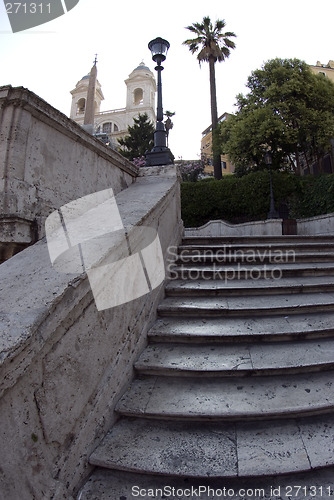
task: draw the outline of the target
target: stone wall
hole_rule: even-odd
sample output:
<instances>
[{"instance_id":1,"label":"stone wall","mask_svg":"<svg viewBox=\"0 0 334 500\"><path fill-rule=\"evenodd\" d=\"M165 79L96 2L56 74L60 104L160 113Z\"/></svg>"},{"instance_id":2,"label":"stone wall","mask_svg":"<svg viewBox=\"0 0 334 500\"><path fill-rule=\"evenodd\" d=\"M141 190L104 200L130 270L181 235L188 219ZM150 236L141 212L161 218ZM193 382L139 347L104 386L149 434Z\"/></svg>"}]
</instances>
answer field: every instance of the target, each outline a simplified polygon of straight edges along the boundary
<instances>
[{"instance_id":1,"label":"stone wall","mask_svg":"<svg viewBox=\"0 0 334 500\"><path fill-rule=\"evenodd\" d=\"M44 236L44 221L51 212L72 200L109 187L117 193L131 184L138 174L138 169L130 162L87 133L78 125L34 94L23 87L14 88L10 86L0 87L0 252L0 262L14 254L19 250Z\"/></svg>"},{"instance_id":2,"label":"stone wall","mask_svg":"<svg viewBox=\"0 0 334 500\"><path fill-rule=\"evenodd\" d=\"M13 257L0 266L0 329L1 333L0 376L0 432L3 457L0 472L0 491L6 500L28 499L55 500L72 498L89 472L88 458L115 420L114 406L133 376L133 363L146 344L147 331L156 318L156 308L164 293L163 283L150 293L120 306L98 311L85 273L62 274L51 266L46 240L43 239ZM158 231L164 258L168 256L168 247L180 244L183 229L180 217L180 203L179 180L174 166L142 169L136 182L117 194L116 199L125 227L152 227Z\"/></svg>"},{"instance_id":3,"label":"stone wall","mask_svg":"<svg viewBox=\"0 0 334 500\"><path fill-rule=\"evenodd\" d=\"M334 214L332 213L330 214L322 215L310 218L301 219L297 219L297 235L334 235Z\"/></svg>"},{"instance_id":4,"label":"stone wall","mask_svg":"<svg viewBox=\"0 0 334 500\"><path fill-rule=\"evenodd\" d=\"M237 236L262 236L273 235L277 236L282 235L282 219L269 219L271 220L249 222L237 224L232 224L222 220L218 220L210 221L202 226L197 228L185 228L185 237L201 236L214 237Z\"/></svg>"}]
</instances>

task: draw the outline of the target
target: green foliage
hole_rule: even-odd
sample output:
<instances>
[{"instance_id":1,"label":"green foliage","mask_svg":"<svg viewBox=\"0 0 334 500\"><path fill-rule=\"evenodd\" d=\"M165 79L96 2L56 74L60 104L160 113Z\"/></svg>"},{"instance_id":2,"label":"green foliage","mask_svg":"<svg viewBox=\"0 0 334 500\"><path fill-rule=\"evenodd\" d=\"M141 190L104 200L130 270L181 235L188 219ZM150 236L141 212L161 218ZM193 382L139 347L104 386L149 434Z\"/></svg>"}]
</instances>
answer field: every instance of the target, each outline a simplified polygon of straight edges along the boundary
<instances>
[{"instance_id":1,"label":"green foliage","mask_svg":"<svg viewBox=\"0 0 334 500\"><path fill-rule=\"evenodd\" d=\"M221 180L211 180L205 179L195 183L185 182L181 184L182 217L186 227L198 227L211 220L220 219L234 223L242 222L248 220L265 220L269 209L269 171L257 171L239 178L235 176L226 176ZM274 197L277 210L281 203L286 203L290 210L290 216L296 218L309 217L326 213L334 212L334 174L327 175L300 177L292 174L273 171Z\"/></svg>"},{"instance_id":2,"label":"green foliage","mask_svg":"<svg viewBox=\"0 0 334 500\"><path fill-rule=\"evenodd\" d=\"M149 120L147 113L137 115L139 116L134 118L134 125L128 127L128 135L124 138L118 140L121 147L119 151L122 155L131 160L144 156L146 152L151 150L154 145L154 125Z\"/></svg>"},{"instance_id":3,"label":"green foliage","mask_svg":"<svg viewBox=\"0 0 334 500\"><path fill-rule=\"evenodd\" d=\"M334 174L329 175L309 176L300 178L299 183L299 189L292 208L292 216L301 218L306 217L310 217L334 212Z\"/></svg>"},{"instance_id":4,"label":"green foliage","mask_svg":"<svg viewBox=\"0 0 334 500\"><path fill-rule=\"evenodd\" d=\"M214 26L209 16L205 16L201 23L194 23L186 28L195 35L195 38L184 41L183 44L187 46L193 55L198 52L197 58L200 63L204 61L209 62L210 58L214 58L214 62L218 61L220 62L225 60L230 54L230 50L235 48L235 43L229 38L237 36L232 32L222 32L226 25L225 20L216 20Z\"/></svg>"},{"instance_id":5,"label":"green foliage","mask_svg":"<svg viewBox=\"0 0 334 500\"><path fill-rule=\"evenodd\" d=\"M297 59L275 59L265 63L261 69L254 71L248 79L247 87L251 90L246 96L239 94L237 98L238 112L220 126L220 144L222 152L229 154L232 161L242 172L265 168L263 161L265 151L269 146L273 155L273 168L286 168L289 164L291 169L295 169L295 161L301 155L306 158L313 158L317 161L328 151L331 139L334 135L334 84L327 78L312 73L306 63Z\"/></svg>"}]
</instances>

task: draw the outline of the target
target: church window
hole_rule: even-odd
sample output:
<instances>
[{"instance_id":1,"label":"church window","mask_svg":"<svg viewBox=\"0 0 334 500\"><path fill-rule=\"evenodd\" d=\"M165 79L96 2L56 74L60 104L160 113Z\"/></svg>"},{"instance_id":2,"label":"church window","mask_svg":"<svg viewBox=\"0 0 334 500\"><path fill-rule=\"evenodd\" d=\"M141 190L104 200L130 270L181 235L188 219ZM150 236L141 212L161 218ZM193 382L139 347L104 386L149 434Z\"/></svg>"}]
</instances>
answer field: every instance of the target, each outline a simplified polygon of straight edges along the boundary
<instances>
[{"instance_id":1,"label":"church window","mask_svg":"<svg viewBox=\"0 0 334 500\"><path fill-rule=\"evenodd\" d=\"M141 88L136 88L134 91L134 104L137 105L142 105L143 103L143 89Z\"/></svg>"},{"instance_id":2,"label":"church window","mask_svg":"<svg viewBox=\"0 0 334 500\"><path fill-rule=\"evenodd\" d=\"M104 123L103 126L102 131L103 129L103 133L107 133L107 134L112 132L112 123L110 122L106 122L108 123Z\"/></svg>"},{"instance_id":3,"label":"church window","mask_svg":"<svg viewBox=\"0 0 334 500\"><path fill-rule=\"evenodd\" d=\"M118 132L119 130L118 126L115 124L114 125L114 132Z\"/></svg>"},{"instance_id":4,"label":"church window","mask_svg":"<svg viewBox=\"0 0 334 500\"><path fill-rule=\"evenodd\" d=\"M81 114L85 112L86 100L83 98L82 98L78 100L77 105L77 114Z\"/></svg>"}]
</instances>

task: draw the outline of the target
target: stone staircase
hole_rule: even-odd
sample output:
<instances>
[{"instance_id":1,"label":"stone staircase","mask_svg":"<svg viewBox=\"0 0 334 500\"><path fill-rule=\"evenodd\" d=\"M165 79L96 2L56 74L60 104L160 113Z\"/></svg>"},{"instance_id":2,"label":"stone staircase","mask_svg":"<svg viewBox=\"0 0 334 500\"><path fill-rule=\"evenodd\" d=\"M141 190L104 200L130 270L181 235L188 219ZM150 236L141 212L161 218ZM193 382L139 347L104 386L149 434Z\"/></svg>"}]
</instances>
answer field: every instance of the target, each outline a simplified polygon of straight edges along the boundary
<instances>
[{"instance_id":1,"label":"stone staircase","mask_svg":"<svg viewBox=\"0 0 334 500\"><path fill-rule=\"evenodd\" d=\"M97 467L79 494L79 500L128 500L132 498L170 498L182 500L190 497L189 491L201 492L200 498L228 498L219 492L228 487L236 499L332 498L334 491L334 237L291 237L185 238L179 249L179 257L170 273L172 278L166 286L166 296L158 309L158 319L149 332L149 344L135 364L137 376L116 407L120 418L90 458L90 463ZM241 494L240 488L259 491L259 495ZM156 496L151 493L158 489Z\"/></svg>"}]
</instances>

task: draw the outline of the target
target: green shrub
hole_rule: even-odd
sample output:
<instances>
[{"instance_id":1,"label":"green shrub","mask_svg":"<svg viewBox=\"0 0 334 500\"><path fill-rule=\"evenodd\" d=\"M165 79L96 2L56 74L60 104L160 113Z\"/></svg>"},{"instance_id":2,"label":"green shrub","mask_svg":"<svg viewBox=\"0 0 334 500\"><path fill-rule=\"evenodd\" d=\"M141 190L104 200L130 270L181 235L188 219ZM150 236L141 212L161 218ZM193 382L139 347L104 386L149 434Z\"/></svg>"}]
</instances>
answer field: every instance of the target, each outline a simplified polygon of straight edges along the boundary
<instances>
[{"instance_id":1,"label":"green shrub","mask_svg":"<svg viewBox=\"0 0 334 500\"><path fill-rule=\"evenodd\" d=\"M195 183L185 182L181 184L182 217L186 227L198 227L211 220L220 219L234 223L255 220L265 220L270 207L270 188L268 171L258 171L239 178L235 176L225 176L220 181L213 179L210 183L207 178ZM287 205L290 211L290 217L298 218L309 217L326 213L334 212L334 174L330 175L299 177L293 174L278 172L273 171L273 180L274 195L276 210L283 203Z\"/></svg>"},{"instance_id":2,"label":"green shrub","mask_svg":"<svg viewBox=\"0 0 334 500\"><path fill-rule=\"evenodd\" d=\"M309 176L300 178L300 185L298 194L295 198L292 211L294 217L301 218L310 217L334 212L334 174L329 175Z\"/></svg>"}]
</instances>

